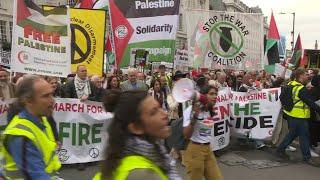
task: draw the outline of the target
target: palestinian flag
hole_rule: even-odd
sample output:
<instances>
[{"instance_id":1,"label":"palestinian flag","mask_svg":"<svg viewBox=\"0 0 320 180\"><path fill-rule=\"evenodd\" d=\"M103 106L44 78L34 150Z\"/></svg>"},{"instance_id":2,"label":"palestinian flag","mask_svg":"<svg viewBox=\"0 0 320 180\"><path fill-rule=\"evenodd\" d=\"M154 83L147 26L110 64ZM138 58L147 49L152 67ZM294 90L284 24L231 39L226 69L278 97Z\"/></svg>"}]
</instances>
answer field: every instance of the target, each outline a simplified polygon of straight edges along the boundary
<instances>
[{"instance_id":1,"label":"palestinian flag","mask_svg":"<svg viewBox=\"0 0 320 180\"><path fill-rule=\"evenodd\" d=\"M192 36L190 43L194 43L194 47L193 49L194 53L193 62L193 66L194 68L203 67L205 56L209 49L209 44L208 39L209 41L209 36L203 28L202 29L203 25L202 23L198 23L198 27L197 25Z\"/></svg>"},{"instance_id":2,"label":"palestinian flag","mask_svg":"<svg viewBox=\"0 0 320 180\"><path fill-rule=\"evenodd\" d=\"M275 19L272 11L271 18L269 28L268 36L265 39L265 57L266 57L268 61L266 65L272 65L280 62L278 47L278 43L280 39L280 37Z\"/></svg>"},{"instance_id":3,"label":"palestinian flag","mask_svg":"<svg viewBox=\"0 0 320 180\"><path fill-rule=\"evenodd\" d=\"M308 56L305 50L303 50L303 57L300 62L300 67L305 67L308 63Z\"/></svg>"},{"instance_id":4,"label":"palestinian flag","mask_svg":"<svg viewBox=\"0 0 320 180\"><path fill-rule=\"evenodd\" d=\"M302 46L301 41L300 34L299 34L295 45L294 52L291 59L290 63L297 67L298 66L300 61L301 61L302 55Z\"/></svg>"},{"instance_id":5,"label":"palestinian flag","mask_svg":"<svg viewBox=\"0 0 320 180\"><path fill-rule=\"evenodd\" d=\"M149 51L149 62L167 62L172 63L175 55L175 44L179 15L180 0L169 1L157 0L150 0L146 1L142 0L131 1L125 0L110 0L109 2L110 6L113 36L115 46L116 62L116 67L124 67L134 65L134 56L132 52L138 49L143 49Z\"/></svg>"},{"instance_id":6,"label":"palestinian flag","mask_svg":"<svg viewBox=\"0 0 320 180\"><path fill-rule=\"evenodd\" d=\"M58 33L62 36L67 36L67 29L66 22L68 22L67 11L67 9L62 7L57 7L50 9L52 10L45 11L34 3L32 0L17 0L17 8L19 9L19 13L17 13L16 17L16 21L17 25L23 28L27 26L30 26L35 27L39 30L43 32Z\"/></svg>"}]
</instances>

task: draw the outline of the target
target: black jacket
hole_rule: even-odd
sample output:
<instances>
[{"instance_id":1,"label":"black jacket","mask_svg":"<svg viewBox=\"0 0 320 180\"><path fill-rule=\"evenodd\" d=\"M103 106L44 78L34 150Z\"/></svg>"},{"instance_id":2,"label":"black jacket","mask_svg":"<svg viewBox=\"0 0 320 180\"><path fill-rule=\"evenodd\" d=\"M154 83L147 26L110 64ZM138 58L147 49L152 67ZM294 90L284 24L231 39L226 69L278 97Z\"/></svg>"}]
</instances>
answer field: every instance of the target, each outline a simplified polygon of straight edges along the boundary
<instances>
[{"instance_id":1,"label":"black jacket","mask_svg":"<svg viewBox=\"0 0 320 180\"><path fill-rule=\"evenodd\" d=\"M65 98L75 98L77 99L81 97L77 97L76 89L75 87L74 80L73 80L71 81L70 81L63 86L63 93L64 91L63 96ZM97 101L96 95L96 91L97 91L95 86L91 81L90 84L91 94L89 96L88 100L95 101Z\"/></svg>"}]
</instances>

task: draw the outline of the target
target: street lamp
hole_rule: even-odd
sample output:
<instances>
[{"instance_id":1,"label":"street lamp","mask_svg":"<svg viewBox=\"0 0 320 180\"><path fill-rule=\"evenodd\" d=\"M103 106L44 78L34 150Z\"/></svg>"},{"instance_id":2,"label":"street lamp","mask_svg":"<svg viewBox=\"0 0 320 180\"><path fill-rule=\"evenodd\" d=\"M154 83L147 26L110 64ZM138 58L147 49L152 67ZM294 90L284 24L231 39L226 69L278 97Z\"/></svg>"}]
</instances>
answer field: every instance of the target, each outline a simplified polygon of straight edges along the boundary
<instances>
[{"instance_id":1,"label":"street lamp","mask_svg":"<svg viewBox=\"0 0 320 180\"><path fill-rule=\"evenodd\" d=\"M294 44L295 38L294 40L295 36L295 12L291 13L289 13L293 15L293 28L291 33L292 35L292 40L291 44L292 48L292 54L294 50ZM289 14L287 13L281 12L278 14Z\"/></svg>"}]
</instances>

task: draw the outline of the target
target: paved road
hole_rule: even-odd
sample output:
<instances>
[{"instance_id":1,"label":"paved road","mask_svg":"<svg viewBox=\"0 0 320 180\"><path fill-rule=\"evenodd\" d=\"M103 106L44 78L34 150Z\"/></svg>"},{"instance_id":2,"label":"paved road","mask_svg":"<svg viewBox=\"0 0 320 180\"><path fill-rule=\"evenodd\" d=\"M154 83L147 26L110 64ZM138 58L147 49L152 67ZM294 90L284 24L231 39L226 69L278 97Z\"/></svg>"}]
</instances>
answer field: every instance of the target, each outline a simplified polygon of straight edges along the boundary
<instances>
[{"instance_id":1,"label":"paved road","mask_svg":"<svg viewBox=\"0 0 320 180\"><path fill-rule=\"evenodd\" d=\"M255 150L244 148L238 148L236 149L230 149L225 152L222 156L218 158L220 162L219 163L223 176L225 180L320 180L320 168L313 167L301 162L301 156L299 151L289 154L296 159L292 162L287 162L286 161L287 165L283 165L279 167L275 167L260 169L255 169L241 165L230 166L222 162L225 159L235 155L243 158L248 161L253 160L268 160L277 161L277 158L272 155L273 149L269 148L262 150ZM63 167L61 173L61 177L67 180L88 180L92 178L99 168L99 164L90 164L85 171L77 171L75 166ZM179 170L182 175L186 180L185 170L179 166Z\"/></svg>"}]
</instances>

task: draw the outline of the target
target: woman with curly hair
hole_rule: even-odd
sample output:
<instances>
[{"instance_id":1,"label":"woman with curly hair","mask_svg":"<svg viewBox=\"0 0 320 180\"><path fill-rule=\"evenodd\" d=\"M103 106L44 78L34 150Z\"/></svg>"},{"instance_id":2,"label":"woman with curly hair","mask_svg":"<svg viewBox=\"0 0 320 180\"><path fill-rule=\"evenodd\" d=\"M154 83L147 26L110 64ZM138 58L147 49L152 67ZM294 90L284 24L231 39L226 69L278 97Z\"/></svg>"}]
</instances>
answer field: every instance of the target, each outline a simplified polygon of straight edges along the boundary
<instances>
[{"instance_id":1,"label":"woman with curly hair","mask_svg":"<svg viewBox=\"0 0 320 180\"><path fill-rule=\"evenodd\" d=\"M109 133L108 144L105 153L105 161L103 162L101 172L94 177L94 180L106 179L107 180L142 179L181 180L175 168L170 165L170 159L161 141L169 136L170 132L170 128L168 125L168 115L161 107L159 103L145 91L128 91L122 92L115 90L111 90L106 96L104 102L104 106L107 111L114 113L114 117L109 127L108 132Z\"/></svg>"},{"instance_id":2,"label":"woman with curly hair","mask_svg":"<svg viewBox=\"0 0 320 180\"><path fill-rule=\"evenodd\" d=\"M108 78L107 85L107 89L118 89L119 91L120 87L120 79L116 76L112 76Z\"/></svg>"}]
</instances>

